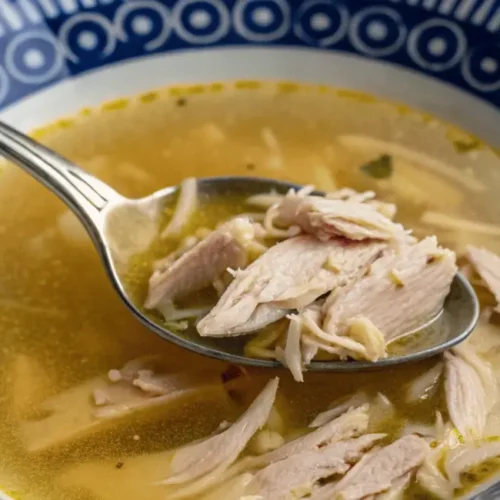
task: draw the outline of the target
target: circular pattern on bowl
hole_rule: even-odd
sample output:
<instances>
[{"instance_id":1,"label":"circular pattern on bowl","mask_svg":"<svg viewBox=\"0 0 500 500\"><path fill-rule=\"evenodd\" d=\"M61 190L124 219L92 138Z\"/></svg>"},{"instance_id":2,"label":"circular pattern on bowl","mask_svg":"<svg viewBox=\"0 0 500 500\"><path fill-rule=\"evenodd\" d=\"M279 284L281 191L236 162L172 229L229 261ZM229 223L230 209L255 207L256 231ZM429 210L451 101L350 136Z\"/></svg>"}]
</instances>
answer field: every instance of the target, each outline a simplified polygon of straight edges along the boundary
<instances>
[{"instance_id":1,"label":"circular pattern on bowl","mask_svg":"<svg viewBox=\"0 0 500 500\"><path fill-rule=\"evenodd\" d=\"M500 46L497 32L500 28L500 2L489 0L470 1L398 0L371 2L369 6L363 0L308 0L301 2L290 0L237 0L231 4L223 0L179 0L168 3L164 0L80 0L25 0L16 3L0 0L0 107L4 107L55 82L110 64L153 54L193 49L217 48L232 46L284 46L337 51L399 65L437 78L483 98L496 106L500 107Z\"/></svg>"}]
</instances>

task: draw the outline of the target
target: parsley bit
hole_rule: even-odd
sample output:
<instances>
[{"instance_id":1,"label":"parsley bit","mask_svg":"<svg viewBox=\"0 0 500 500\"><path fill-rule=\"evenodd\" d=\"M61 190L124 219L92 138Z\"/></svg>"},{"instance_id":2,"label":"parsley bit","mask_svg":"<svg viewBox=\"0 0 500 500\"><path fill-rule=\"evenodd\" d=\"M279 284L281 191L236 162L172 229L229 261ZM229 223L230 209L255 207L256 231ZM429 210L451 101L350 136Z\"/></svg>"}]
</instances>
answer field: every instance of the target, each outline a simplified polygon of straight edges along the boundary
<instances>
[{"instance_id":1,"label":"parsley bit","mask_svg":"<svg viewBox=\"0 0 500 500\"><path fill-rule=\"evenodd\" d=\"M393 172L393 164L391 155L384 154L378 158L370 161L360 167L360 170L365 174L375 179L385 179L390 178Z\"/></svg>"}]
</instances>

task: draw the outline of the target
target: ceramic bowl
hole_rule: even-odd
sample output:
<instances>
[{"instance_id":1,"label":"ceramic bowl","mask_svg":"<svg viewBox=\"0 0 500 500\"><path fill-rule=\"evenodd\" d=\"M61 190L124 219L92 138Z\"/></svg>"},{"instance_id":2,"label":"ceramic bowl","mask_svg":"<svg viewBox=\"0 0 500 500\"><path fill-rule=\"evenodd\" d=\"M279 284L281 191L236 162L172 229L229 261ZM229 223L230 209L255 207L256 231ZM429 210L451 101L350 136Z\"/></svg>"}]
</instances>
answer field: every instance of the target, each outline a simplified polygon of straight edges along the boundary
<instances>
[{"instance_id":1,"label":"ceramic bowl","mask_svg":"<svg viewBox=\"0 0 500 500\"><path fill-rule=\"evenodd\" d=\"M0 118L26 131L98 103L172 84L201 83L226 80L277 79L330 85L368 92L414 106L463 127L495 146L500 146L497 126L500 120L500 0L0 0ZM499 488L481 493L475 498L500 498Z\"/></svg>"}]
</instances>

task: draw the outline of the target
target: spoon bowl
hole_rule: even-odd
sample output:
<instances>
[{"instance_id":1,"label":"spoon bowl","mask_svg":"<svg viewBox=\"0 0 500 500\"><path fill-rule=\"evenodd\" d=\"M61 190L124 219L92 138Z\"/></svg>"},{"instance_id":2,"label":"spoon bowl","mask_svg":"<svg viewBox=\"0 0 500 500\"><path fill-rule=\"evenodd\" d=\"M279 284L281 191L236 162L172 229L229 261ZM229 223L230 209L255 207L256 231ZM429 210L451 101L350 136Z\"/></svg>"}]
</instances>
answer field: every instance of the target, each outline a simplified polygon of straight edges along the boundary
<instances>
[{"instance_id":1,"label":"spoon bowl","mask_svg":"<svg viewBox=\"0 0 500 500\"><path fill-rule=\"evenodd\" d=\"M165 339L199 354L237 364L265 368L278 368L283 366L279 361L246 357L242 354L244 337L233 339L213 339L201 337L194 332L180 334L169 330L145 315L131 299L124 282L130 257L147 249L159 233L160 216L165 206L171 205L178 193L178 187L168 187L144 198L133 200L125 198L108 186L51 150L5 124L0 122L0 154L15 163L57 195L76 214L87 230L102 259L107 273L115 289L130 311L147 327ZM475 293L469 282L458 272L454 279L442 313L420 330L432 329L439 334L434 336L435 341L411 346L403 353L373 362L349 361L313 361L306 368L311 371L351 372L376 369L420 360L437 354L465 340L475 327L479 316L479 304ZM216 177L198 179L198 192L205 197L241 194L249 195L273 192L284 194L290 189L300 189L299 185L283 181L250 177ZM401 337L417 338L420 334L409 336L409 332Z\"/></svg>"}]
</instances>

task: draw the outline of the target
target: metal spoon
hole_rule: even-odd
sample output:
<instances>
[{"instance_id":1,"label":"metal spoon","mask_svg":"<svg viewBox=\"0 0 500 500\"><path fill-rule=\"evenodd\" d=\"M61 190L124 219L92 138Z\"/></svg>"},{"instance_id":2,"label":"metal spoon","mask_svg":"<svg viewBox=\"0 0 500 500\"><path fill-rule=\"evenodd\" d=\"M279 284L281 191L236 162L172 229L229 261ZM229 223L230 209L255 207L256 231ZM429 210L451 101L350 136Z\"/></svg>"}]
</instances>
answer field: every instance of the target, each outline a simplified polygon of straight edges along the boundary
<instances>
[{"instance_id":1,"label":"metal spoon","mask_svg":"<svg viewBox=\"0 0 500 500\"><path fill-rule=\"evenodd\" d=\"M251 358L244 356L242 346L249 338L215 340L192 335L177 334L156 323L141 312L128 295L123 279L130 256L146 250L159 232L159 215L163 208L172 201L178 187L168 187L142 199L130 200L117 193L113 189L54 152L0 121L0 154L18 165L53 192L76 214L87 230L99 253L112 284L130 311L147 327L165 339L199 354L235 363L269 368L283 366L277 361ZM446 301L443 314L422 327L438 328L441 333L435 343L375 362L314 361L308 366L308 370L319 371L357 371L373 369L420 360L437 354L464 340L472 331L478 319L479 307L476 295L470 284L461 274L457 274L452 284L451 292ZM220 177L199 179L199 191L205 195L244 194L248 195L272 192L285 193L291 188L301 187L288 182L248 177ZM439 322L446 318L446 330Z\"/></svg>"}]
</instances>

